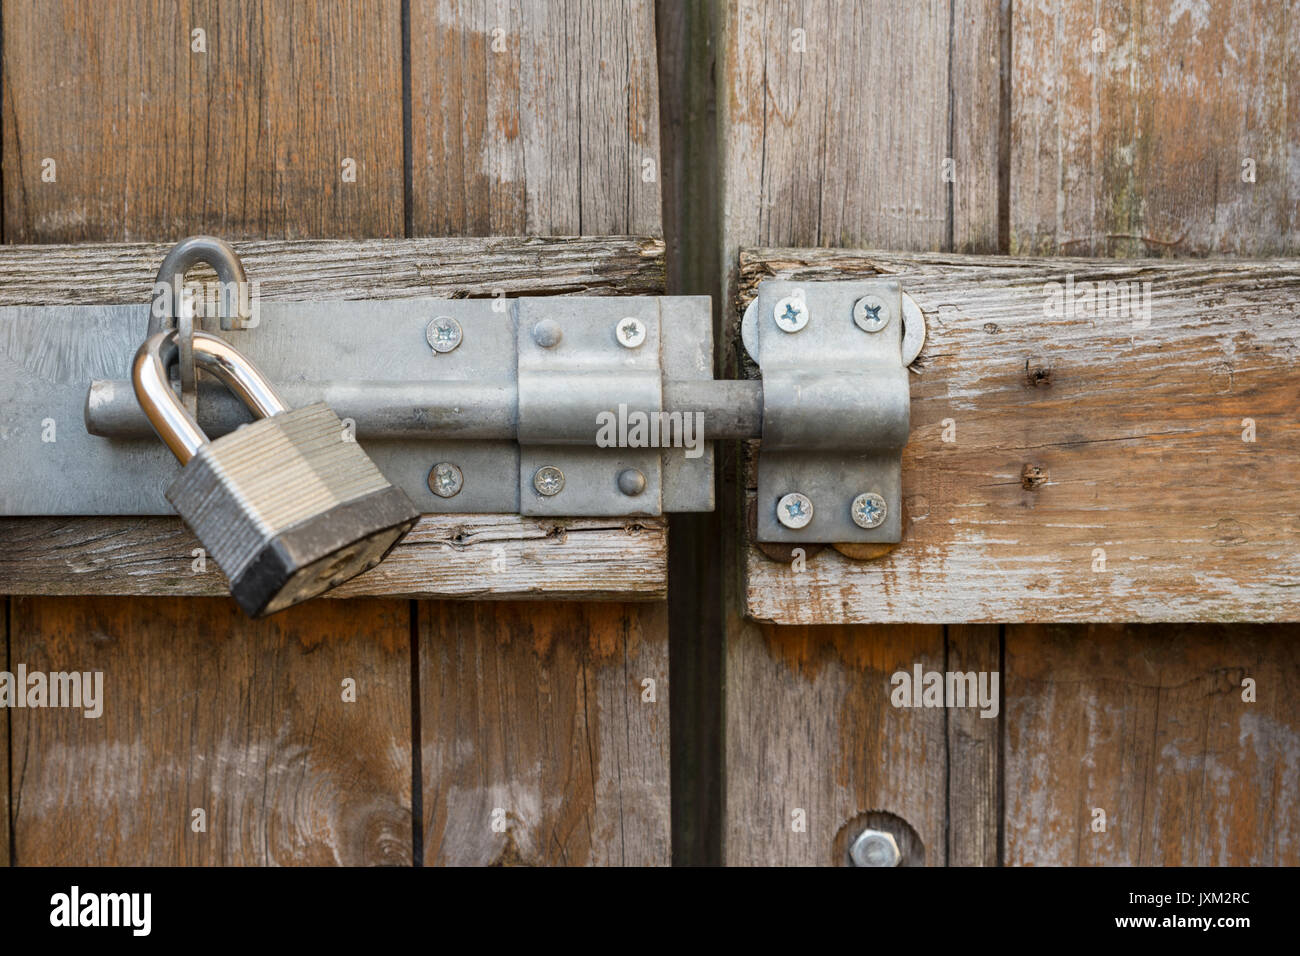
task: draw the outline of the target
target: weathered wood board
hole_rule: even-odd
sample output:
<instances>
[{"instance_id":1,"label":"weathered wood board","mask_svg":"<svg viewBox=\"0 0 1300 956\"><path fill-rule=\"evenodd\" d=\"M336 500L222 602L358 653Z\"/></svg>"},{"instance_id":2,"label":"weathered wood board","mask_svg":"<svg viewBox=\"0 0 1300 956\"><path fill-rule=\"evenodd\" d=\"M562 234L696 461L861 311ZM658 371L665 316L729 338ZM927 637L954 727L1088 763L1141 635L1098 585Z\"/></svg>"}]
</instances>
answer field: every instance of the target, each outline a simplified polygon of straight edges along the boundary
<instances>
[{"instance_id":1,"label":"weathered wood board","mask_svg":"<svg viewBox=\"0 0 1300 956\"><path fill-rule=\"evenodd\" d=\"M1300 665L1300 628L1293 626L1233 626L1010 625L1006 637L1006 862L1011 865L1093 865L1296 866L1300 861L1300 702L1293 690Z\"/></svg>"},{"instance_id":2,"label":"weathered wood board","mask_svg":"<svg viewBox=\"0 0 1300 956\"><path fill-rule=\"evenodd\" d=\"M744 375L741 343L732 322L742 246L861 246L917 250L996 251L1000 241L999 135L1004 100L1000 70L1004 23L997 0L859 3L728 1L719 14L717 101L722 207L722 312L725 373ZM952 653L981 654L987 639L975 632L946 634L940 626L785 628L746 621L746 570L753 557L746 530L742 459L727 466L740 481L723 497L726 564L723 860L728 864L847 863L847 845L869 820L890 829L904 846L907 865L984 859L997 834L986 796L997 788L981 743L990 731L952 726L941 711L901 711L888 705L889 674L918 662L941 669L947 643L972 644ZM962 770L984 778L951 780L951 792L964 795L950 812L947 784L950 733L962 752ZM950 815L985 830L945 834ZM792 831L794 808L807 810L805 832Z\"/></svg>"},{"instance_id":3,"label":"weathered wood board","mask_svg":"<svg viewBox=\"0 0 1300 956\"><path fill-rule=\"evenodd\" d=\"M403 228L402 46L400 5L382 0L304 5L293 0L251 0L183 5L165 0L108 0L104 2L9 0L4 3L3 112L5 239L9 242L75 242L107 239L175 239L206 231L231 239L251 237L401 236Z\"/></svg>"},{"instance_id":4,"label":"weathered wood board","mask_svg":"<svg viewBox=\"0 0 1300 956\"><path fill-rule=\"evenodd\" d=\"M668 762L669 683L665 606L661 603L643 605L522 603L497 606L441 602L420 604L419 673L425 860L428 865L666 865L671 861Z\"/></svg>"},{"instance_id":5,"label":"weathered wood board","mask_svg":"<svg viewBox=\"0 0 1300 956\"><path fill-rule=\"evenodd\" d=\"M1300 51L1300 25L1286 4L1260 0L1224 0L1212 3L1153 0L1137 5L1120 0L1092 3L1011 3L1012 54L1010 76L1015 105L1011 123L1009 180L1012 254L1116 255L1120 256L1295 255L1300 244L1300 186L1294 172L1294 145L1300 138L1300 113L1294 105L1295 58Z\"/></svg>"},{"instance_id":6,"label":"weathered wood board","mask_svg":"<svg viewBox=\"0 0 1300 956\"><path fill-rule=\"evenodd\" d=\"M927 315L928 343L913 367L911 437L903 461L906 526L902 543L882 559L858 562L827 548L798 573L751 550L747 561L747 608L755 618L783 623L1300 620L1300 554L1294 545L1300 528L1300 424L1295 417L1300 261L1204 261L975 258L820 250L753 250L741 254L741 302L769 275L807 280L887 274L898 279ZM1074 295L1113 282L1110 291L1070 304L1065 297L1072 282ZM1140 305L1129 312L1112 293L1133 287Z\"/></svg>"},{"instance_id":7,"label":"weathered wood board","mask_svg":"<svg viewBox=\"0 0 1300 956\"><path fill-rule=\"evenodd\" d=\"M416 0L411 3L412 235L607 234L662 235L659 113L653 0L554 0L545 4Z\"/></svg>"},{"instance_id":8,"label":"weathered wood board","mask_svg":"<svg viewBox=\"0 0 1300 956\"><path fill-rule=\"evenodd\" d=\"M411 863L411 729L408 604L394 601L357 601L345 605L314 601L262 622L249 621L230 600L200 599L87 600L13 598L13 663L32 671L102 673L101 716L87 717L82 709L11 710L14 776L12 806L15 860L21 864L64 865L399 865ZM355 702L346 701L347 681L355 682Z\"/></svg>"}]
</instances>

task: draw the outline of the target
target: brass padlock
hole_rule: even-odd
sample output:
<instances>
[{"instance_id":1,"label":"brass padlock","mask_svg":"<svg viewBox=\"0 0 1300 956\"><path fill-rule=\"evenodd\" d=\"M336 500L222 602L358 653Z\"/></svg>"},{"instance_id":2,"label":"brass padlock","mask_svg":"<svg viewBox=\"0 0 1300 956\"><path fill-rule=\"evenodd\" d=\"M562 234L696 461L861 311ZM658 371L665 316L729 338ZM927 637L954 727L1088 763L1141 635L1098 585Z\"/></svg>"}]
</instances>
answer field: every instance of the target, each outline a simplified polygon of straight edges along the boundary
<instances>
[{"instance_id":1,"label":"brass padlock","mask_svg":"<svg viewBox=\"0 0 1300 956\"><path fill-rule=\"evenodd\" d=\"M420 514L403 491L390 483L346 431L342 422L324 402L290 410L267 379L227 341L205 332L192 333L195 363L218 378L257 415L258 419L210 442L177 397L169 381L169 368L179 357L176 331L151 334L133 360L132 377L137 400L156 432L184 467L165 495L229 579L232 595L250 617L270 614L318 595L380 563L414 524Z\"/></svg>"}]
</instances>

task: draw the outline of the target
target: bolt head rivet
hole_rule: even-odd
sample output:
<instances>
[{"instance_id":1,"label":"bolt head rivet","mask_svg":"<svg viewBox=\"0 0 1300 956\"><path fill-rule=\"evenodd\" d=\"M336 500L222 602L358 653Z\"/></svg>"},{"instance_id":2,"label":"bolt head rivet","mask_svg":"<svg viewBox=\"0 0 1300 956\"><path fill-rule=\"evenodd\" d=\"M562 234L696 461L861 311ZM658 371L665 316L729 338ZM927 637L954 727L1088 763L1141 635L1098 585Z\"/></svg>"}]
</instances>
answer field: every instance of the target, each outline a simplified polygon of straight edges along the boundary
<instances>
[{"instance_id":1,"label":"bolt head rivet","mask_svg":"<svg viewBox=\"0 0 1300 956\"><path fill-rule=\"evenodd\" d=\"M554 466L543 466L536 471L533 477L533 484L536 491L542 496L549 497L556 495L563 489L565 482L565 476L559 468Z\"/></svg>"},{"instance_id":2,"label":"bolt head rivet","mask_svg":"<svg viewBox=\"0 0 1300 956\"><path fill-rule=\"evenodd\" d=\"M559 344L563 336L562 329L554 319L543 319L532 328L532 336L537 345L543 348L552 348Z\"/></svg>"},{"instance_id":3,"label":"bolt head rivet","mask_svg":"<svg viewBox=\"0 0 1300 956\"><path fill-rule=\"evenodd\" d=\"M850 859L855 867L894 867L901 863L902 855L894 836L888 832L866 829L858 836L850 847Z\"/></svg>"},{"instance_id":4,"label":"bolt head rivet","mask_svg":"<svg viewBox=\"0 0 1300 956\"><path fill-rule=\"evenodd\" d=\"M883 297L873 294L868 294L858 299L853 307L853 320L858 327L867 332L879 332L887 326L891 318L891 310L889 304Z\"/></svg>"},{"instance_id":5,"label":"bolt head rivet","mask_svg":"<svg viewBox=\"0 0 1300 956\"><path fill-rule=\"evenodd\" d=\"M813 504L807 496L797 492L784 495L777 504L777 519L785 527L796 530L806 527L813 518Z\"/></svg>"},{"instance_id":6,"label":"bolt head rivet","mask_svg":"<svg viewBox=\"0 0 1300 956\"><path fill-rule=\"evenodd\" d=\"M626 348L636 348L643 344L646 338L647 332L645 324L636 317L626 317L620 320L616 328L616 337L620 345Z\"/></svg>"},{"instance_id":7,"label":"bolt head rivet","mask_svg":"<svg viewBox=\"0 0 1300 956\"><path fill-rule=\"evenodd\" d=\"M794 333L799 331L806 326L809 320L809 312L807 304L801 296L788 296L779 300L774 307L773 317L776 324L783 332Z\"/></svg>"},{"instance_id":8,"label":"bolt head rivet","mask_svg":"<svg viewBox=\"0 0 1300 956\"><path fill-rule=\"evenodd\" d=\"M877 493L864 493L858 495L853 501L851 507L851 517L855 524L864 529L872 529L880 526L886 519L888 511L885 499Z\"/></svg>"},{"instance_id":9,"label":"bolt head rivet","mask_svg":"<svg viewBox=\"0 0 1300 956\"><path fill-rule=\"evenodd\" d=\"M439 462L432 467L427 480L430 490L436 495L443 498L451 498L458 494L463 488L463 475L461 469L455 464L448 462Z\"/></svg>"},{"instance_id":10,"label":"bolt head rivet","mask_svg":"<svg viewBox=\"0 0 1300 956\"><path fill-rule=\"evenodd\" d=\"M445 353L453 351L460 345L463 337L462 327L455 319L448 316L438 316L429 323L426 329L426 340L435 353Z\"/></svg>"},{"instance_id":11,"label":"bolt head rivet","mask_svg":"<svg viewBox=\"0 0 1300 956\"><path fill-rule=\"evenodd\" d=\"M646 478L642 472L634 468L629 468L620 471L617 477L617 483L621 492L628 496L637 496L643 493L646 487Z\"/></svg>"}]
</instances>

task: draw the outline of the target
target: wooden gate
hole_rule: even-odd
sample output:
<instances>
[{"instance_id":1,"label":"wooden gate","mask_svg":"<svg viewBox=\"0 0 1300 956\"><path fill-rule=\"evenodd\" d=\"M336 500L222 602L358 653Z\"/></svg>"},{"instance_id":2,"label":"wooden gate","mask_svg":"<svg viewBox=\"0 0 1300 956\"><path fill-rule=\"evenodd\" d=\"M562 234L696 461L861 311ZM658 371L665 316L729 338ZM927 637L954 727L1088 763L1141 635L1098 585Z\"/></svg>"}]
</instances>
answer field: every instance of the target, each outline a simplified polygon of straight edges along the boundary
<instances>
[{"instance_id":1,"label":"wooden gate","mask_svg":"<svg viewBox=\"0 0 1300 956\"><path fill-rule=\"evenodd\" d=\"M15 864L847 864L849 842L868 823L896 834L908 864L1300 864L1300 733L1298 611L1297 269L1299 112L1293 95L1300 22L1268 0L1110 2L666 0L360 0L356 2L3 0L1 305L143 301L168 242L201 232L233 240L268 300L697 292L715 297L718 374L746 376L738 319L762 278L896 275L924 308L931 338L914 369L903 544L867 562L826 548L797 569L752 546L745 522L753 484L746 447L721 450L718 513L660 519L541 521L505 515L428 516L388 563L325 599L252 623L223 594L223 578L191 569L192 539L176 519L0 518L7 669L103 671L104 715L2 708L0 860ZM891 677L914 669L999 674L999 711L895 706ZM1052 284L1131 283L1150 291L1145 318L1051 309Z\"/></svg>"}]
</instances>

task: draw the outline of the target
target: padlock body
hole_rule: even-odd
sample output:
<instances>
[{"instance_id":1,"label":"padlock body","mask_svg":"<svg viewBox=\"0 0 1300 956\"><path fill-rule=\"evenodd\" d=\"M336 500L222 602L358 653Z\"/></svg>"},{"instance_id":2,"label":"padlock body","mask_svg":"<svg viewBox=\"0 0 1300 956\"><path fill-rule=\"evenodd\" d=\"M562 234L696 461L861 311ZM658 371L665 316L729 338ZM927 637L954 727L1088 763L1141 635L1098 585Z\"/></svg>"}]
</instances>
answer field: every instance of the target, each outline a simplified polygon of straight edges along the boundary
<instances>
[{"instance_id":1,"label":"padlock body","mask_svg":"<svg viewBox=\"0 0 1300 956\"><path fill-rule=\"evenodd\" d=\"M378 564L414 524L419 513L404 492L389 482L355 441L348 440L342 422L326 404L316 403L252 422L199 448L165 495L230 581L232 596L250 616L263 616L307 600Z\"/></svg>"}]
</instances>

